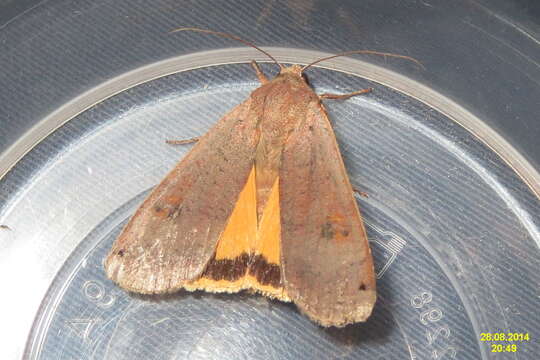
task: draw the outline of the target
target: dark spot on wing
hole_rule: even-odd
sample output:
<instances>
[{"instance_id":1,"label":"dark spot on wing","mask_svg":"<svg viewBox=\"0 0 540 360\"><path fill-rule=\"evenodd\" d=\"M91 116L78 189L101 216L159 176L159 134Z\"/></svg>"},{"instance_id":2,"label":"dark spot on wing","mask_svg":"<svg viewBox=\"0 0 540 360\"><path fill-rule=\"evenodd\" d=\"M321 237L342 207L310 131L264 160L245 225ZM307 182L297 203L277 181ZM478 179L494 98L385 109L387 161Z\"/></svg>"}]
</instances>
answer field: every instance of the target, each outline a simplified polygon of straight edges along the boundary
<instances>
[{"instance_id":1,"label":"dark spot on wing","mask_svg":"<svg viewBox=\"0 0 540 360\"><path fill-rule=\"evenodd\" d=\"M326 239L329 240L333 239L335 234L332 223L328 222L327 222L322 226L321 231L321 236Z\"/></svg>"},{"instance_id":2,"label":"dark spot on wing","mask_svg":"<svg viewBox=\"0 0 540 360\"><path fill-rule=\"evenodd\" d=\"M183 205L181 204L175 206L171 206L167 209L168 211L167 217L170 218L174 217L175 215L178 216L181 214Z\"/></svg>"},{"instance_id":3,"label":"dark spot on wing","mask_svg":"<svg viewBox=\"0 0 540 360\"><path fill-rule=\"evenodd\" d=\"M360 291L366 290L366 285L362 283L359 288Z\"/></svg>"}]
</instances>

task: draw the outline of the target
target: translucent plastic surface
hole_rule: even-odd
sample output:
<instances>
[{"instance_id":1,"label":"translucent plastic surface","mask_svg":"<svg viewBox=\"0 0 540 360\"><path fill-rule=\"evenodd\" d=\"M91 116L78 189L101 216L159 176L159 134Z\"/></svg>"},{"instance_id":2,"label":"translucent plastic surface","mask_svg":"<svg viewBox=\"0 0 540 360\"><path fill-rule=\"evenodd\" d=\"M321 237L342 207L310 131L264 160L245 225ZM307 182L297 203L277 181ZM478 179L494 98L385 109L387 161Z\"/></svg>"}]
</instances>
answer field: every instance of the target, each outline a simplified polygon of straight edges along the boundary
<instances>
[{"instance_id":1,"label":"translucent plastic surface","mask_svg":"<svg viewBox=\"0 0 540 360\"><path fill-rule=\"evenodd\" d=\"M67 244L79 244L62 267L44 301L27 351L30 358L44 359L70 357L119 359L316 357L403 359L404 353L421 360L447 353L450 358L475 359L488 357L486 346L478 343L479 332L531 329L538 320L535 316L520 316L512 306L519 301L522 310L534 315L535 296L529 284L537 281L534 237L539 236L531 222L535 202L510 169L460 127L424 104L380 85L333 71L313 69L309 79L319 92L344 92L370 86L376 88L372 94L344 101L326 101L353 185L370 195L358 200L366 220L377 269L379 298L372 318L366 323L339 329L320 329L291 306L250 294L222 295L180 293L163 298L128 295L105 278L102 262L112 242L145 195L189 148L165 145L165 139L194 137L202 133L257 86L254 74L246 63L187 71L148 82L103 101L72 120L27 156L28 161L53 145L59 153L28 179L28 185L18 201L32 205L32 211L43 215L35 218L20 217L12 237L30 227L43 227L42 238L63 232L63 237L51 238L45 242L59 244L39 252L65 256L60 249ZM496 276L498 281L486 287L487 278ZM12 211L28 211L19 205ZM270 73L274 68L268 65L263 68Z\"/></svg>"}]
</instances>

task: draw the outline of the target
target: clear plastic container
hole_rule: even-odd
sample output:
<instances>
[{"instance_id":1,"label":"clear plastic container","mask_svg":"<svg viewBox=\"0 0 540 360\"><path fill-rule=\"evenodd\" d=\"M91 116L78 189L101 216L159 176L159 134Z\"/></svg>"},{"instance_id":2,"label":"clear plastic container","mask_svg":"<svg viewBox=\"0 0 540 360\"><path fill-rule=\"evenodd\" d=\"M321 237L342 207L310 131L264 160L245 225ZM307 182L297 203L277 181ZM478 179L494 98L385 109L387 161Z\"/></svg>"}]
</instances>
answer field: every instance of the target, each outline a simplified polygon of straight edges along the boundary
<instances>
[{"instance_id":1,"label":"clear plastic container","mask_svg":"<svg viewBox=\"0 0 540 360\"><path fill-rule=\"evenodd\" d=\"M0 280L3 284L0 335L3 340L0 357L34 359L258 359L276 358L399 359L535 359L540 348L536 338L540 329L538 286L540 202L535 192L540 187L535 167L539 158L533 139L538 133L538 72L530 64L538 47L506 17L504 22L482 5L414 3L392 1L384 3L243 2L174 4L166 2L139 3L106 1L98 3L45 3L30 9L0 29L0 92L1 170L0 223L10 227L0 230ZM238 34L256 42L283 63L306 63L334 52L364 48L415 56L426 68L398 59L354 56L336 59L310 69L307 74L317 92L346 92L373 86L373 94L344 101L325 101L353 185L370 195L358 201L366 222L377 271L378 302L368 322L339 329L323 329L308 320L291 305L248 294L226 295L181 292L165 297L138 296L124 292L104 277L103 260L115 237L149 191L187 151L189 147L170 147L164 140L197 137L259 85L248 61L267 61L260 53L228 40L195 33L168 34L174 27L193 25ZM481 333L528 333L530 341L482 342ZM491 344L516 344L518 351L507 354L493 353ZM262 64L267 75L277 73L274 64Z\"/></svg>"}]
</instances>

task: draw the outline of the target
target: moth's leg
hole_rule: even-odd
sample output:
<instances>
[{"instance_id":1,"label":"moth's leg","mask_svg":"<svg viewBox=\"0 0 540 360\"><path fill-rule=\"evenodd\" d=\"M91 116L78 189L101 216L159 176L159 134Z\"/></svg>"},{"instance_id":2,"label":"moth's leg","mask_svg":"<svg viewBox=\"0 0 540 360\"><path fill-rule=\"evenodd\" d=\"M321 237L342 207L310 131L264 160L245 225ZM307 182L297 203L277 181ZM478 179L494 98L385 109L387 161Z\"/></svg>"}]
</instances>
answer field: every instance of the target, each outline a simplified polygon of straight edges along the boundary
<instances>
[{"instance_id":1,"label":"moth's leg","mask_svg":"<svg viewBox=\"0 0 540 360\"><path fill-rule=\"evenodd\" d=\"M195 137L193 138L186 139L180 140L166 140L167 145L168 144L175 145L179 145L193 143L199 141L200 137Z\"/></svg>"},{"instance_id":2,"label":"moth's leg","mask_svg":"<svg viewBox=\"0 0 540 360\"><path fill-rule=\"evenodd\" d=\"M374 88L366 88L368 89L364 89L346 94L332 94L326 93L319 95L320 100L321 99L347 99L353 96L364 94L371 92Z\"/></svg>"},{"instance_id":3,"label":"moth's leg","mask_svg":"<svg viewBox=\"0 0 540 360\"><path fill-rule=\"evenodd\" d=\"M369 198L369 194L365 192L359 190L354 187L353 186L353 191L363 197L368 198Z\"/></svg>"},{"instance_id":4,"label":"moth's leg","mask_svg":"<svg viewBox=\"0 0 540 360\"><path fill-rule=\"evenodd\" d=\"M257 63L253 60L251 63L252 66L255 70L257 76L262 85L268 82L269 81L267 77L264 74Z\"/></svg>"}]
</instances>

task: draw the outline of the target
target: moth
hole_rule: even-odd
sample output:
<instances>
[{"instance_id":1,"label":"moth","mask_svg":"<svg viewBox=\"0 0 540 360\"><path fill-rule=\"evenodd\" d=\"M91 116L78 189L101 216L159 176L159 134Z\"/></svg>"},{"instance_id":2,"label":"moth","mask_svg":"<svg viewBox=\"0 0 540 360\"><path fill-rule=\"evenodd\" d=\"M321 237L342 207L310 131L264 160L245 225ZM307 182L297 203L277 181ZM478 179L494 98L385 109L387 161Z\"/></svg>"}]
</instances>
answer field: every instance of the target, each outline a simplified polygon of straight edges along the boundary
<instances>
[{"instance_id":1,"label":"moth","mask_svg":"<svg viewBox=\"0 0 540 360\"><path fill-rule=\"evenodd\" d=\"M324 58L307 66L293 65L286 68L265 51L233 35L195 28L182 28L174 31L199 31L234 39L254 47L269 56L280 68L279 75L269 81L254 61L252 63L262 86L252 92L249 97L217 122L149 195L130 220L115 242L105 262L107 276L127 291L149 294L171 293L180 289L234 293L247 289L283 301L291 301L312 320L323 326L341 326L367 320L377 299L373 261L364 227L331 125L321 99L326 98L339 99L368 92L369 89L345 95L316 94L305 80L304 71ZM349 53L381 53L369 51L358 51Z\"/></svg>"}]
</instances>

